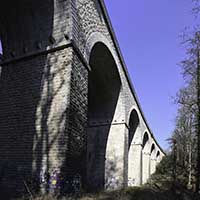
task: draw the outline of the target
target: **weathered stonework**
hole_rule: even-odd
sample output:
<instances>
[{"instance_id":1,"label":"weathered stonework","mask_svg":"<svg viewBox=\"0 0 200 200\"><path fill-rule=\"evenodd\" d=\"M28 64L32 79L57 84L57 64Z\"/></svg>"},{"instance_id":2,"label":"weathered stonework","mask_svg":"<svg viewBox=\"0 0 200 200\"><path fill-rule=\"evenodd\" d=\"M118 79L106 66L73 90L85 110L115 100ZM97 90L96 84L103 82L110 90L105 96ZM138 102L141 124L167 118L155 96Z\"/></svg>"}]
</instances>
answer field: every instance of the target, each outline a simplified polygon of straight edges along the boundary
<instances>
[{"instance_id":1,"label":"weathered stonework","mask_svg":"<svg viewBox=\"0 0 200 200\"><path fill-rule=\"evenodd\" d=\"M40 1L24 0L13 2L7 0L0 9L0 36L3 47L3 59L1 65L0 84L0 183L2 192L15 195L27 192L26 183L31 187L35 184L40 186L33 189L49 192L53 190L60 190L60 192L69 192L66 188L66 181L70 181L79 174L84 188L90 191L121 188L130 185L142 185L155 170L157 165L165 154L156 141L144 117L131 82L108 17L103 0L46 0ZM55 174L59 177L57 182L52 182Z\"/></svg>"}]
</instances>

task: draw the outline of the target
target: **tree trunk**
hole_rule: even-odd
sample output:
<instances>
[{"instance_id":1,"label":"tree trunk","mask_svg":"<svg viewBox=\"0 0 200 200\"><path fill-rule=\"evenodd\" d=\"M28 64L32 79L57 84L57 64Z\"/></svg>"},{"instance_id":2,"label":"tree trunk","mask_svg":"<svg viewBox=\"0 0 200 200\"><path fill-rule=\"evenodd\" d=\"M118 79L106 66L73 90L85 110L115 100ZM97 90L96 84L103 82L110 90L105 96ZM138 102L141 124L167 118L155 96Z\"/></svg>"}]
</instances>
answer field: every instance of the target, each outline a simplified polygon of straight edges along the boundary
<instances>
[{"instance_id":1,"label":"tree trunk","mask_svg":"<svg viewBox=\"0 0 200 200\"><path fill-rule=\"evenodd\" d=\"M197 130L196 129L197 133L196 131L197 137L197 161L196 178L196 192L199 193L200 187L199 189L200 183L200 53L198 48L197 50L197 110L198 108L197 113L197 122L196 126Z\"/></svg>"}]
</instances>

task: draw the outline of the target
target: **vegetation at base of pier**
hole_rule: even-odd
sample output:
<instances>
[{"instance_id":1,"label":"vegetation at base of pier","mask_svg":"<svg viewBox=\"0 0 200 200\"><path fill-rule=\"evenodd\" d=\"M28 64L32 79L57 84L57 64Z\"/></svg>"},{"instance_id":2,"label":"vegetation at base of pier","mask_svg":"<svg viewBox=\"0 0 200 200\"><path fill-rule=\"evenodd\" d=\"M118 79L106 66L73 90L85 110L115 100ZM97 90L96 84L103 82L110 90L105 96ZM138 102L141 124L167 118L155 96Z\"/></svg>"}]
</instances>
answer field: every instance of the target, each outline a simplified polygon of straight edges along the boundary
<instances>
[{"instance_id":1,"label":"vegetation at base of pier","mask_svg":"<svg viewBox=\"0 0 200 200\"><path fill-rule=\"evenodd\" d=\"M126 189L109 192L104 192L96 194L84 194L79 196L58 198L59 197L49 196L44 196L32 198L23 198L17 200L71 200L193 200L197 199L199 200L200 198L199 196L195 198L193 193L184 188L180 187L182 186L177 186L176 190L172 190L170 182L168 186L169 187L161 187L153 186L148 184L142 187L131 187Z\"/></svg>"},{"instance_id":2,"label":"vegetation at base of pier","mask_svg":"<svg viewBox=\"0 0 200 200\"><path fill-rule=\"evenodd\" d=\"M34 196L29 196L26 198L16 199L19 200L200 200L200 195L197 195L194 191L194 187L188 187L185 174L181 170L177 173L175 178L174 171L174 167L173 156L172 152L169 152L157 166L156 171L151 177L146 184L140 187L129 187L125 189L118 190L107 192L101 192L93 194L81 193L77 195L61 197L52 196L50 195L32 197Z\"/></svg>"},{"instance_id":3,"label":"vegetation at base of pier","mask_svg":"<svg viewBox=\"0 0 200 200\"><path fill-rule=\"evenodd\" d=\"M16 199L19 200L200 200L200 195L194 192L194 187L188 187L187 182L187 177L182 171L183 169L176 170L178 174L174 175L174 166L173 153L169 152L157 166L156 171L151 177L146 184L140 187L129 187L124 189L107 192L101 192L97 193L89 194L82 192L77 195L65 196L61 197L48 195L36 196L29 196L25 198Z\"/></svg>"}]
</instances>

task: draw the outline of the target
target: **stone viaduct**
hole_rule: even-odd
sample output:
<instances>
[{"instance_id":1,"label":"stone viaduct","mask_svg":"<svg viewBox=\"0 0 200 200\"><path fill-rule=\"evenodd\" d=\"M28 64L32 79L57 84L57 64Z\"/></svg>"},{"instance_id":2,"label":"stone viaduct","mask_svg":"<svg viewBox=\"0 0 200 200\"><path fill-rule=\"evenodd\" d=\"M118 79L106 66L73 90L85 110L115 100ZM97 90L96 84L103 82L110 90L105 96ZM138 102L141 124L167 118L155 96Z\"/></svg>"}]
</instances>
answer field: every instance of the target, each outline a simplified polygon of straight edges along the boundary
<instances>
[{"instance_id":1,"label":"stone viaduct","mask_svg":"<svg viewBox=\"0 0 200 200\"><path fill-rule=\"evenodd\" d=\"M44 187L49 191L53 174L58 173L61 180L66 180L70 177L80 175L83 187L90 191L120 188L129 185L140 185L146 182L150 175L155 172L156 166L165 154L154 137L150 129L142 111L130 79L106 10L103 0L2 0L0 8L0 39L2 43L3 51L1 56L0 93L0 187L2 191L14 191L15 194L26 191L26 185L37 183L38 187Z\"/></svg>"}]
</instances>

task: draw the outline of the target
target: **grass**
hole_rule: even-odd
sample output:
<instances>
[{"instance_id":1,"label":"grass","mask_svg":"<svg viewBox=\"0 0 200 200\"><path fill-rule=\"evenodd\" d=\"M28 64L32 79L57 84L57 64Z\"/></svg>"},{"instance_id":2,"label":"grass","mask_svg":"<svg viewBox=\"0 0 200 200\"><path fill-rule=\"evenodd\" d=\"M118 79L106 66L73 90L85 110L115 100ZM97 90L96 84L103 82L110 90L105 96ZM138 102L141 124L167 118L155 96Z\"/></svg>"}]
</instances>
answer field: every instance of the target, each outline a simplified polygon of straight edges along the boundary
<instances>
[{"instance_id":1,"label":"grass","mask_svg":"<svg viewBox=\"0 0 200 200\"><path fill-rule=\"evenodd\" d=\"M194 200L194 198L193 193L184 189L177 188L179 189L174 190L174 188L171 189L167 188L158 188L148 185L141 187L130 187L125 189L113 191L111 192L103 192L95 194L83 194L79 197L65 197L59 198L51 196L44 196L32 198L28 198L28 200L80 200ZM195 199L200 199L200 196ZM24 198L23 200L27 200L27 198ZM18 199L18 200L22 200L22 199Z\"/></svg>"}]
</instances>

